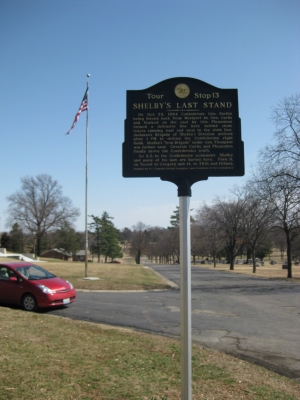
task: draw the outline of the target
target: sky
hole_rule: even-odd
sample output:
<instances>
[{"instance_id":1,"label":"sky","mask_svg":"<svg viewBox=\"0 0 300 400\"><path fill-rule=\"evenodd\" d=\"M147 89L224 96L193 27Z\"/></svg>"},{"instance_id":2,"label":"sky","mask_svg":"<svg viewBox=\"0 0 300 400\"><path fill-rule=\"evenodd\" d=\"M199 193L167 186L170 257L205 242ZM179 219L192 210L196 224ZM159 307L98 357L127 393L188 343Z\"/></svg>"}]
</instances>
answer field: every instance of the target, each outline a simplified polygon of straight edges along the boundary
<instances>
[{"instance_id":1,"label":"sky","mask_svg":"<svg viewBox=\"0 0 300 400\"><path fill-rule=\"evenodd\" d=\"M81 212L74 227L82 232L85 228L86 117L84 112L73 130L67 135L84 94L89 78L88 193L88 215L101 216L105 210L112 218L117 229L131 228L139 222L152 226L166 227L170 225L170 216L179 204L176 185L156 178L122 178L122 144L124 140L124 120L126 116L126 91L145 89L166 79L177 77L189 77L201 80L221 89L238 89L239 109L245 153L245 177L213 177L193 185L191 201L192 215L204 203L210 203L217 197L226 197L234 185L243 185L255 167L259 150L272 141L275 128L271 118L271 109L285 98L299 92L300 82L300 0L84 0L0 0L1 73L0 88L0 153L1 167L0 190L0 231L11 230L6 225L8 204L7 197L21 189L21 177L48 174L62 186L63 192Z\"/></svg>"}]
</instances>

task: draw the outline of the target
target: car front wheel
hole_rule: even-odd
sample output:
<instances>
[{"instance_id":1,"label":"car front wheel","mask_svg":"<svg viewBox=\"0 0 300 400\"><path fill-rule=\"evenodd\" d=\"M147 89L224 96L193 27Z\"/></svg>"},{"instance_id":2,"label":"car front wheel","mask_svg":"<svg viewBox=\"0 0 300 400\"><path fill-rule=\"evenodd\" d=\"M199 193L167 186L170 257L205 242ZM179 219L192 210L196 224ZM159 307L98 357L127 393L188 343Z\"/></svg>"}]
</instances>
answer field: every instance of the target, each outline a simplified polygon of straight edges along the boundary
<instances>
[{"instance_id":1,"label":"car front wheel","mask_svg":"<svg viewBox=\"0 0 300 400\"><path fill-rule=\"evenodd\" d=\"M30 294L25 294L22 299L22 306L25 311L37 311L38 307L37 302L34 296Z\"/></svg>"}]
</instances>

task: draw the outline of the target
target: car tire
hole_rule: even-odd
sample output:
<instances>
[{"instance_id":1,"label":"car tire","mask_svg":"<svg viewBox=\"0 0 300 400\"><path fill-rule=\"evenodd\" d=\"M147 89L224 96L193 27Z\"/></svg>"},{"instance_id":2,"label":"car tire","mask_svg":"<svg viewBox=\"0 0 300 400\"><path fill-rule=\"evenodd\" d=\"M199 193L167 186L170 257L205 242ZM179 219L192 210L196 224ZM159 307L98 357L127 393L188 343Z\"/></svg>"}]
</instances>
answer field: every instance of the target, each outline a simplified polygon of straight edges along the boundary
<instances>
[{"instance_id":1,"label":"car tire","mask_svg":"<svg viewBox=\"0 0 300 400\"><path fill-rule=\"evenodd\" d=\"M37 301L36 300L34 296L30 294L25 294L22 299L22 306L25 311L37 311L38 307Z\"/></svg>"}]
</instances>

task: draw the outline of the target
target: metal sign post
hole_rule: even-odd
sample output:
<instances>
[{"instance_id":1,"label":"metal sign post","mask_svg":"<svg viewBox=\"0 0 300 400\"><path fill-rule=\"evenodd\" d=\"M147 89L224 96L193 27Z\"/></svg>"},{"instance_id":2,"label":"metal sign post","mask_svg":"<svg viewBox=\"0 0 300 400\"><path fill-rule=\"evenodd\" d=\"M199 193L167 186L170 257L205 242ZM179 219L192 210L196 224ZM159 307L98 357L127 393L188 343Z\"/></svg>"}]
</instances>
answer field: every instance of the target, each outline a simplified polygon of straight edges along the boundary
<instances>
[{"instance_id":1,"label":"metal sign post","mask_svg":"<svg viewBox=\"0 0 300 400\"><path fill-rule=\"evenodd\" d=\"M191 276L190 225L190 196L180 196L179 208L180 224L180 316L181 338L181 398L185 400L192 400L192 367L191 328Z\"/></svg>"},{"instance_id":2,"label":"metal sign post","mask_svg":"<svg viewBox=\"0 0 300 400\"><path fill-rule=\"evenodd\" d=\"M181 398L184 400L192 400L192 328L191 305L191 242L190 219L190 207L191 187L195 181L184 178L160 178L163 180L167 180L177 185L178 189L179 205L180 233L180 319L181 341ZM199 176L199 180L205 180L208 179L204 177L201 179Z\"/></svg>"}]
</instances>

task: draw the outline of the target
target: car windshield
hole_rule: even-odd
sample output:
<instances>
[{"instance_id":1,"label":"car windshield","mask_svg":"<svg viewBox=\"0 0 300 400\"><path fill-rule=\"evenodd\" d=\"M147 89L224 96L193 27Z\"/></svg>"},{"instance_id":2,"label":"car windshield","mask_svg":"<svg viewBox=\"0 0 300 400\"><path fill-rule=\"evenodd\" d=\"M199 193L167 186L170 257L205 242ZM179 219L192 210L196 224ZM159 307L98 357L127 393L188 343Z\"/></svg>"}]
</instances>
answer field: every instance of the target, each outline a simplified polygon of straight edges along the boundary
<instances>
[{"instance_id":1,"label":"car windshield","mask_svg":"<svg viewBox=\"0 0 300 400\"><path fill-rule=\"evenodd\" d=\"M28 266L16 267L15 270L28 280L38 280L47 279L55 277L53 274L36 265L30 265Z\"/></svg>"}]
</instances>

